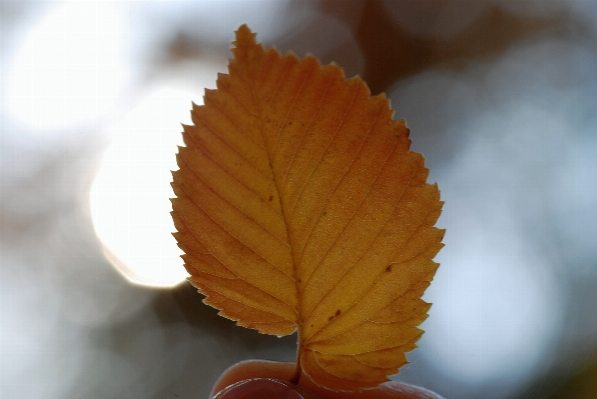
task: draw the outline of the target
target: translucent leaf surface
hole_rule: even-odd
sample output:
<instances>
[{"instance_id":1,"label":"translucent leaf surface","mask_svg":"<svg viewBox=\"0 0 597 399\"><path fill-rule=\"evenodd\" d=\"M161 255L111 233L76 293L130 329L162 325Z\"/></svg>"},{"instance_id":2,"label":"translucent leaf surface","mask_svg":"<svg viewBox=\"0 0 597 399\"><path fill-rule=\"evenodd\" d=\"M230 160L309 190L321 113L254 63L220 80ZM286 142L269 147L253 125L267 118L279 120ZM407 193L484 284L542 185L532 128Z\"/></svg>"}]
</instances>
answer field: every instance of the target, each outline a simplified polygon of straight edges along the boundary
<instances>
[{"instance_id":1,"label":"translucent leaf surface","mask_svg":"<svg viewBox=\"0 0 597 399\"><path fill-rule=\"evenodd\" d=\"M422 155L409 151L409 132L403 121L393 121L388 100L383 96L372 97L361 78L345 79L342 70L335 65L323 66L311 55L300 60L291 54L282 57L276 49L264 49L246 26L239 27L228 74L219 75L216 90L205 92L205 105L192 108L193 126L184 126L185 147L178 149L179 171L174 172L173 216L177 230L176 236L192 283L206 297L204 302L220 310L220 314L265 334L288 335L298 330L298 366L301 373L327 389L352 391L377 386L406 362L405 352L412 350L422 331L416 327L425 319L430 305L420 300L438 265L431 260L441 247L442 230L433 227L441 211L438 187L425 183L428 175Z\"/></svg>"}]
</instances>

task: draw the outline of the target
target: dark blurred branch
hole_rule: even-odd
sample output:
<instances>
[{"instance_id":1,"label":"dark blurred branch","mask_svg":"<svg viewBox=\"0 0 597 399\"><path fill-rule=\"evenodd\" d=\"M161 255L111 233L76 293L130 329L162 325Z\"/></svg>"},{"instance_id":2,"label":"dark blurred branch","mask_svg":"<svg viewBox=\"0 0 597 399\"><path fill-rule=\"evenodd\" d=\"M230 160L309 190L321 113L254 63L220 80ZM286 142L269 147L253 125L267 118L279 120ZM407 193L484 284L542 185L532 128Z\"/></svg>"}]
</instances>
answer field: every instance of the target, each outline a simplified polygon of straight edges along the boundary
<instances>
[{"instance_id":1,"label":"dark blurred branch","mask_svg":"<svg viewBox=\"0 0 597 399\"><path fill-rule=\"evenodd\" d=\"M559 14L553 17L539 18L524 17L511 14L488 1L484 11L472 24L451 38L442 40L416 37L402 28L393 20L381 0L363 0L365 4L358 24L351 27L365 57L365 70L363 78L368 84L373 94L384 91L397 80L416 74L424 69L442 64L460 65L470 62L497 56L518 42L530 36L562 27L567 22L566 17ZM346 1L330 0L321 0L321 8L323 12L333 15L348 24L353 23L346 11ZM427 2L430 7L442 7L442 0ZM461 2L463 8L467 8L467 1ZM359 0L353 2L358 3L363 2Z\"/></svg>"}]
</instances>

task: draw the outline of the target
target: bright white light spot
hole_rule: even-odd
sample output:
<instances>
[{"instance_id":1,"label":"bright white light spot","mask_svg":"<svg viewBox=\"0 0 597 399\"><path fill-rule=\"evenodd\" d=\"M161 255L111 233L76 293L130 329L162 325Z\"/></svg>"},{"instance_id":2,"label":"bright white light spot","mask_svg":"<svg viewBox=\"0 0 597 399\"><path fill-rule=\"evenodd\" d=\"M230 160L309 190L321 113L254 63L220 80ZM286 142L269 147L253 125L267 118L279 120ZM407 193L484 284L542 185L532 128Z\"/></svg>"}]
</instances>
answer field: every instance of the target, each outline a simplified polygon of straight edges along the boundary
<instances>
[{"instance_id":1,"label":"bright white light spot","mask_svg":"<svg viewBox=\"0 0 597 399\"><path fill-rule=\"evenodd\" d=\"M543 181L553 176L542 171L549 168L543 159L552 159L549 153L562 154L561 137L568 131L557 119L529 103L518 101L479 115L477 123L473 123L467 144L443 175L442 197L447 202L439 226L448 226L444 248L436 260L444 265L438 270L436 282L431 285L426 299L434 303L429 320L424 327L430 332L427 355L433 354L432 362L451 377L470 385L509 382L503 391L514 391L541 367L543 362L549 358L562 321L563 308L567 299L553 272L553 259L537 250L521 219L528 218L537 209ZM532 152L539 146L542 152Z\"/></svg>"},{"instance_id":2,"label":"bright white light spot","mask_svg":"<svg viewBox=\"0 0 597 399\"><path fill-rule=\"evenodd\" d=\"M512 231L509 237L503 230L488 234L486 227L469 225L460 232L452 230L452 240L448 239L446 244L452 246L451 251L438 258L451 268L442 275L443 285L437 285L429 290L428 300L434 303L433 315L426 324L426 329L434 331L434 339L429 340L429 352L434 354L433 362L443 369L448 370L452 377L473 384L478 384L506 380L513 384L532 372L544 356L557 332L557 327L561 313L557 287L547 267L542 267L538 260L525 254L515 243L521 239Z\"/></svg>"},{"instance_id":3,"label":"bright white light spot","mask_svg":"<svg viewBox=\"0 0 597 399\"><path fill-rule=\"evenodd\" d=\"M67 2L55 6L29 33L21 43L9 65L5 81L7 92L7 108L10 114L25 125L36 128L56 128L70 126L101 115L112 107L127 79L129 72L125 57L127 47L121 8L110 2Z\"/></svg>"},{"instance_id":4,"label":"bright white light spot","mask_svg":"<svg viewBox=\"0 0 597 399\"><path fill-rule=\"evenodd\" d=\"M175 231L170 214L171 208L170 198L174 196L170 183L172 179L171 170L176 170L176 145L182 145L181 123L190 124L191 100L200 105L202 92L190 92L169 88L160 88L144 98L140 104L110 129L112 144L105 154L104 159L90 193L91 211L96 233L105 246L107 256L129 280L141 284L159 286L174 286L188 276L183 266L179 250L171 233ZM195 69L196 77L209 76L214 86L217 68L212 67L207 70Z\"/></svg>"}]
</instances>

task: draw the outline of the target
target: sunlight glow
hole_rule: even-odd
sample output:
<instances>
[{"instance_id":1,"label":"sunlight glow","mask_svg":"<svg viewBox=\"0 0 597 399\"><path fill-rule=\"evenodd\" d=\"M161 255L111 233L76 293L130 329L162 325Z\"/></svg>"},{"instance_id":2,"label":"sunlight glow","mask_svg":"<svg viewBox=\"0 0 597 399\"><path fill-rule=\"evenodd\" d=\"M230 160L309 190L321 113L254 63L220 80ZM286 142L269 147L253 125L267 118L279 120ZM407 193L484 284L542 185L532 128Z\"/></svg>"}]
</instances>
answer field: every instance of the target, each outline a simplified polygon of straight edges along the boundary
<instances>
[{"instance_id":1,"label":"sunlight glow","mask_svg":"<svg viewBox=\"0 0 597 399\"><path fill-rule=\"evenodd\" d=\"M111 2L68 2L54 6L24 38L9 63L6 84L8 102L7 111L22 124L34 128L53 129L72 126L90 119L99 117L113 107L130 74L128 62L126 58L127 49L123 11Z\"/></svg>"},{"instance_id":2,"label":"sunlight glow","mask_svg":"<svg viewBox=\"0 0 597 399\"><path fill-rule=\"evenodd\" d=\"M141 103L110 129L112 143L107 151L90 193L91 212L96 232L104 245L106 255L121 273L134 283L156 286L173 286L184 280L187 275L180 257L180 252L171 234L175 229L170 215L171 207L170 199L174 196L170 183L172 179L171 170L177 170L175 157L177 145L182 145L181 123L190 124L191 101L203 103L199 94L162 86L143 99ZM216 70L203 73L215 82Z\"/></svg>"}]
</instances>

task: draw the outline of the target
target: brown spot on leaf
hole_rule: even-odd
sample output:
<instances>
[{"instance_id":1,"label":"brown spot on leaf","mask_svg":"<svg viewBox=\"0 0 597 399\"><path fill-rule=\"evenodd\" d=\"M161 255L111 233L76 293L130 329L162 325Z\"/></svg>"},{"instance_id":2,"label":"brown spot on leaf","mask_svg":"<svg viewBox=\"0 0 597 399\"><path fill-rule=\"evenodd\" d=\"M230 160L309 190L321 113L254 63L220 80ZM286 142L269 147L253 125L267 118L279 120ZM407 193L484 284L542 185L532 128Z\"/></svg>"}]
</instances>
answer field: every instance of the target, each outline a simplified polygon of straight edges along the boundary
<instances>
[{"instance_id":1,"label":"brown spot on leaf","mask_svg":"<svg viewBox=\"0 0 597 399\"><path fill-rule=\"evenodd\" d=\"M274 198L273 195L270 195L269 198L270 203L273 199Z\"/></svg>"},{"instance_id":2,"label":"brown spot on leaf","mask_svg":"<svg viewBox=\"0 0 597 399\"><path fill-rule=\"evenodd\" d=\"M335 313L334 315L330 316L329 316L328 320L330 321L332 320L341 314L341 310L339 308Z\"/></svg>"},{"instance_id":3,"label":"brown spot on leaf","mask_svg":"<svg viewBox=\"0 0 597 399\"><path fill-rule=\"evenodd\" d=\"M391 272L392 270L392 266L391 264L387 266L385 270L387 272Z\"/></svg>"}]
</instances>

